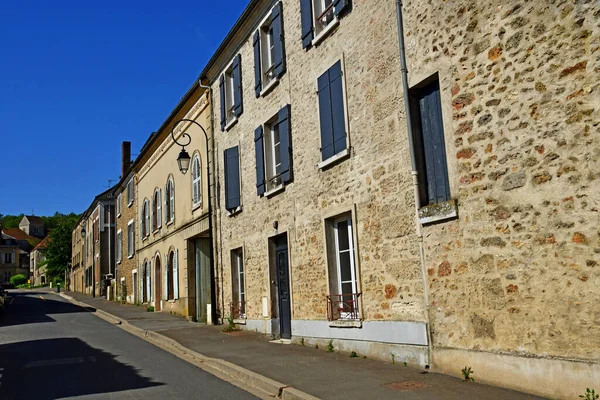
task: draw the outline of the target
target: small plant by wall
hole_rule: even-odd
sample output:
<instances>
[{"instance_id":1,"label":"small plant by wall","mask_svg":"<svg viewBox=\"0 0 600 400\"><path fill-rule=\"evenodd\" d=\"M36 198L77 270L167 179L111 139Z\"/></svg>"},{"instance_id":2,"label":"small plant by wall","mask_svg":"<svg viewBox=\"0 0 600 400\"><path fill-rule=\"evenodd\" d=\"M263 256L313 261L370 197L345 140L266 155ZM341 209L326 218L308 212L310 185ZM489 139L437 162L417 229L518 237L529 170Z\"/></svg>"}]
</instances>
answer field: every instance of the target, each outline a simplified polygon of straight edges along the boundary
<instances>
[{"instance_id":1,"label":"small plant by wall","mask_svg":"<svg viewBox=\"0 0 600 400\"><path fill-rule=\"evenodd\" d=\"M465 382L474 381L474 378L470 376L475 372L472 370L470 366L465 366L462 370L462 374L464 378Z\"/></svg>"},{"instance_id":2,"label":"small plant by wall","mask_svg":"<svg viewBox=\"0 0 600 400\"><path fill-rule=\"evenodd\" d=\"M233 315L230 315L227 319L227 323L222 329L223 332L230 332L238 330L238 329L235 325Z\"/></svg>"},{"instance_id":3,"label":"small plant by wall","mask_svg":"<svg viewBox=\"0 0 600 400\"><path fill-rule=\"evenodd\" d=\"M352 351L349 357L352 358L358 358L358 356L356 352L354 351Z\"/></svg>"},{"instance_id":4,"label":"small plant by wall","mask_svg":"<svg viewBox=\"0 0 600 400\"><path fill-rule=\"evenodd\" d=\"M331 339L330 339L326 347L326 351L329 352L334 352L333 340Z\"/></svg>"},{"instance_id":5,"label":"small plant by wall","mask_svg":"<svg viewBox=\"0 0 600 400\"><path fill-rule=\"evenodd\" d=\"M586 388L586 392L582 395L579 395L579 398L586 400L596 400L600 398L600 394L595 393L595 389Z\"/></svg>"},{"instance_id":6,"label":"small plant by wall","mask_svg":"<svg viewBox=\"0 0 600 400\"><path fill-rule=\"evenodd\" d=\"M154 312L155 310L154 306L151 306L147 307L147 312Z\"/></svg>"}]
</instances>

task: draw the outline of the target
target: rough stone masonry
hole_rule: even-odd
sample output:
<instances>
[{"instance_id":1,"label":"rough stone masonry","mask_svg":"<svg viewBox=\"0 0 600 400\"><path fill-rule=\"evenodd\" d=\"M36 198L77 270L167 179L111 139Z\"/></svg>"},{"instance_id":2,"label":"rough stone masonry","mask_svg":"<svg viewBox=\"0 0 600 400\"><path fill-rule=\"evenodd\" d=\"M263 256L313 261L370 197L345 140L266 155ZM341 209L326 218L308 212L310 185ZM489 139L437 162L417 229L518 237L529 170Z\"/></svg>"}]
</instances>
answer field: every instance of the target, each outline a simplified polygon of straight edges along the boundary
<instances>
[{"instance_id":1,"label":"rough stone masonry","mask_svg":"<svg viewBox=\"0 0 600 400\"><path fill-rule=\"evenodd\" d=\"M437 72L442 90L445 135L452 195L458 201L459 219L425 227L425 251L431 295L431 312L434 349L457 349L549 359L569 359L597 367L600 356L600 119L600 2L589 1L451 1L405 1L405 30L411 85Z\"/></svg>"}]
</instances>

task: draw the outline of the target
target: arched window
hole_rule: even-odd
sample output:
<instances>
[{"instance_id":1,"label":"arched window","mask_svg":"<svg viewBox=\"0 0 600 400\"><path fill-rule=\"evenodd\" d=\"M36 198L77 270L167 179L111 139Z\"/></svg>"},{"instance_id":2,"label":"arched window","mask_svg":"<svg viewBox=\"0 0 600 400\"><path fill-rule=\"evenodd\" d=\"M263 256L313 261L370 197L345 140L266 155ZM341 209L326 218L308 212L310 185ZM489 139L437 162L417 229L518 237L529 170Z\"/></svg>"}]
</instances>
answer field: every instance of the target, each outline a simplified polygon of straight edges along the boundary
<instances>
[{"instance_id":1,"label":"arched window","mask_svg":"<svg viewBox=\"0 0 600 400\"><path fill-rule=\"evenodd\" d=\"M165 223L173 222L174 218L174 183L172 177L169 177L167 184L165 186Z\"/></svg>"},{"instance_id":2,"label":"arched window","mask_svg":"<svg viewBox=\"0 0 600 400\"><path fill-rule=\"evenodd\" d=\"M193 159L192 166L192 186L193 206L201 206L202 201L201 184L201 176L200 159L198 155L195 155Z\"/></svg>"}]
</instances>

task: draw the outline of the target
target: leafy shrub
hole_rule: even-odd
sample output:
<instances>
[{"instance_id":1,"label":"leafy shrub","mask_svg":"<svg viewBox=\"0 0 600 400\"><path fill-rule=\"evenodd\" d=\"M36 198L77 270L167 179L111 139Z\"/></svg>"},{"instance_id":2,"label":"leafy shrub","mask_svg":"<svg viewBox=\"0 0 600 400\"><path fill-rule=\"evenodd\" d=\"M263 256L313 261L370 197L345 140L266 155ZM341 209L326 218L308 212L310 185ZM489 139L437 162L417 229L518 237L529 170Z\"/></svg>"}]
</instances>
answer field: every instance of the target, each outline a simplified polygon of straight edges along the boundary
<instances>
[{"instance_id":1,"label":"leafy shrub","mask_svg":"<svg viewBox=\"0 0 600 400\"><path fill-rule=\"evenodd\" d=\"M25 275L21 274L16 274L18 275L15 275L10 278L10 282L13 286L17 286L21 285L26 284L28 279Z\"/></svg>"}]
</instances>

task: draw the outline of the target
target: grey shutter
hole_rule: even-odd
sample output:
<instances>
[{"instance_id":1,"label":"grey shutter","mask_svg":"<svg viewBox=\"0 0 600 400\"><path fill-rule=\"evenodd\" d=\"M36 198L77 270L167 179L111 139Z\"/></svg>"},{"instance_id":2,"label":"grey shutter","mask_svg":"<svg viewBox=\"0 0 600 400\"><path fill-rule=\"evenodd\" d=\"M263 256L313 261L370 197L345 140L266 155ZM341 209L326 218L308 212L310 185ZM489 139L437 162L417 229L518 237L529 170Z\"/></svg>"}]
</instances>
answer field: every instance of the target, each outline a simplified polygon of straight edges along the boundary
<instances>
[{"instance_id":1,"label":"grey shutter","mask_svg":"<svg viewBox=\"0 0 600 400\"><path fill-rule=\"evenodd\" d=\"M439 82L435 81L420 91L419 102L421 130L422 131L425 162L429 203L438 203L450 200L450 194L446 158L440 95L439 90Z\"/></svg>"},{"instance_id":2,"label":"grey shutter","mask_svg":"<svg viewBox=\"0 0 600 400\"><path fill-rule=\"evenodd\" d=\"M243 110L242 90L241 75L241 56L239 53L234 59L232 67L233 82L234 88L234 111L237 118L242 114Z\"/></svg>"},{"instance_id":3,"label":"grey shutter","mask_svg":"<svg viewBox=\"0 0 600 400\"><path fill-rule=\"evenodd\" d=\"M306 48L310 46L314 36L313 18L312 11L312 0L300 0L301 15L302 37L303 48Z\"/></svg>"},{"instance_id":4,"label":"grey shutter","mask_svg":"<svg viewBox=\"0 0 600 400\"><path fill-rule=\"evenodd\" d=\"M168 275L169 271L168 266L168 254L164 256L163 275L163 285L162 283L163 292L162 297L164 301L168 300Z\"/></svg>"},{"instance_id":5,"label":"grey shutter","mask_svg":"<svg viewBox=\"0 0 600 400\"><path fill-rule=\"evenodd\" d=\"M238 146L224 150L225 168L224 166L225 178L225 195L226 209L231 211L240 206L240 185L239 162L239 150Z\"/></svg>"},{"instance_id":6,"label":"grey shutter","mask_svg":"<svg viewBox=\"0 0 600 400\"><path fill-rule=\"evenodd\" d=\"M254 60L255 82L255 94L257 98L260 97L260 93L262 89L262 76L260 51L260 30L257 30L254 35L253 39L254 53Z\"/></svg>"},{"instance_id":7,"label":"grey shutter","mask_svg":"<svg viewBox=\"0 0 600 400\"><path fill-rule=\"evenodd\" d=\"M292 159L291 136L290 109L290 105L287 105L278 112L278 120L280 139L280 147L279 145L281 168L281 179L284 184L291 181L293 177L292 170Z\"/></svg>"},{"instance_id":8,"label":"grey shutter","mask_svg":"<svg viewBox=\"0 0 600 400\"><path fill-rule=\"evenodd\" d=\"M411 118L413 129L413 136L415 151L415 160L418 173L419 191L420 202L419 206L422 207L429 204L426 172L423 139L421 124L419 102L419 98L412 93L409 98L409 103L411 111Z\"/></svg>"},{"instance_id":9,"label":"grey shutter","mask_svg":"<svg viewBox=\"0 0 600 400\"><path fill-rule=\"evenodd\" d=\"M263 129L262 125L255 129L255 146L256 160L257 194L260 195L264 194L266 187L265 177L264 158L263 133Z\"/></svg>"},{"instance_id":10,"label":"grey shutter","mask_svg":"<svg viewBox=\"0 0 600 400\"><path fill-rule=\"evenodd\" d=\"M338 17L342 16L342 15L345 11L350 9L350 0L334 0L334 11L336 16Z\"/></svg>"},{"instance_id":11,"label":"grey shutter","mask_svg":"<svg viewBox=\"0 0 600 400\"><path fill-rule=\"evenodd\" d=\"M170 194L168 188L169 190L169 183L166 183L164 187L163 211L164 213L164 224L166 225L169 221L169 209L167 209L171 206L168 206L167 201L169 199Z\"/></svg>"},{"instance_id":12,"label":"grey shutter","mask_svg":"<svg viewBox=\"0 0 600 400\"><path fill-rule=\"evenodd\" d=\"M221 131L225 131L226 119L226 115L227 111L226 109L225 86L225 81L224 74L222 74L219 81L220 96L221 116Z\"/></svg>"},{"instance_id":13,"label":"grey shutter","mask_svg":"<svg viewBox=\"0 0 600 400\"><path fill-rule=\"evenodd\" d=\"M346 149L346 131L343 86L341 65L341 61L339 61L322 75L318 79L319 112L321 132L321 144L322 160L325 160Z\"/></svg>"},{"instance_id":14,"label":"grey shutter","mask_svg":"<svg viewBox=\"0 0 600 400\"><path fill-rule=\"evenodd\" d=\"M280 2L274 6L271 16L271 21L273 32L274 42L274 58L273 62L274 66L274 75L277 77L281 77L286 69L284 45L283 20L283 16L282 3Z\"/></svg>"}]
</instances>

